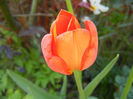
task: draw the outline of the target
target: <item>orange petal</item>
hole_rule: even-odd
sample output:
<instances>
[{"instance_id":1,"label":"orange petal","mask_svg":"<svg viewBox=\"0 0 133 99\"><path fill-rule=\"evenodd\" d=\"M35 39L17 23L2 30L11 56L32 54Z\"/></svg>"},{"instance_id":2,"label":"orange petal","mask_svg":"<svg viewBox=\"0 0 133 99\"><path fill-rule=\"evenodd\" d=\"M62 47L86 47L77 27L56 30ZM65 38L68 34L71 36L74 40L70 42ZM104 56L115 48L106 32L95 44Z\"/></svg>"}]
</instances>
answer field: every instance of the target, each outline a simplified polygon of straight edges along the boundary
<instances>
[{"instance_id":1,"label":"orange petal","mask_svg":"<svg viewBox=\"0 0 133 99\"><path fill-rule=\"evenodd\" d=\"M67 31L71 31L75 29L80 28L80 23L79 25L77 18L76 20L75 16L72 16L67 27Z\"/></svg>"},{"instance_id":2,"label":"orange petal","mask_svg":"<svg viewBox=\"0 0 133 99\"><path fill-rule=\"evenodd\" d=\"M55 41L56 40L56 36L67 31L67 27L69 23L70 20L68 20L70 19L63 15L59 15L61 16L57 18L52 24L50 29L50 33L51 33L54 40Z\"/></svg>"},{"instance_id":3,"label":"orange petal","mask_svg":"<svg viewBox=\"0 0 133 99\"><path fill-rule=\"evenodd\" d=\"M53 55L52 50L52 35L50 34L48 34L44 36L41 43L41 46L44 57L48 65L53 71L58 72L64 74L70 75L71 74L70 70L66 64L60 57L56 56Z\"/></svg>"},{"instance_id":4,"label":"orange petal","mask_svg":"<svg viewBox=\"0 0 133 99\"><path fill-rule=\"evenodd\" d=\"M67 16L61 15L60 14L60 18L59 16L56 20L56 31L57 35L61 35L59 34L66 32L67 30L68 25L70 20Z\"/></svg>"},{"instance_id":5,"label":"orange petal","mask_svg":"<svg viewBox=\"0 0 133 99\"><path fill-rule=\"evenodd\" d=\"M97 30L95 24L91 21L89 20L84 22L87 30L90 31L91 37L92 38L91 41L91 47L93 47L93 46L97 48L98 48L98 39Z\"/></svg>"},{"instance_id":6,"label":"orange petal","mask_svg":"<svg viewBox=\"0 0 133 99\"><path fill-rule=\"evenodd\" d=\"M54 22L52 23L50 29L50 33L52 33L55 25L56 21L52 21Z\"/></svg>"},{"instance_id":7,"label":"orange petal","mask_svg":"<svg viewBox=\"0 0 133 99\"><path fill-rule=\"evenodd\" d=\"M51 26L50 30L50 34L52 34L52 37L55 42L57 34L56 31L56 21L54 21Z\"/></svg>"},{"instance_id":8,"label":"orange petal","mask_svg":"<svg viewBox=\"0 0 133 99\"><path fill-rule=\"evenodd\" d=\"M89 31L88 31L84 29L75 29L77 30L69 31L68 31L58 36L57 37L55 44L54 42L54 46L53 48L56 54L63 59L69 68L71 68L72 72L74 70L80 70L81 65L82 57L85 51L88 47L90 39Z\"/></svg>"},{"instance_id":9,"label":"orange petal","mask_svg":"<svg viewBox=\"0 0 133 99\"><path fill-rule=\"evenodd\" d=\"M62 15L67 17L69 20L69 25L68 23L67 31L73 30L81 27L80 26L80 25L77 19L74 15L69 12L66 11L62 9L59 14L57 18L58 18Z\"/></svg>"},{"instance_id":10,"label":"orange petal","mask_svg":"<svg viewBox=\"0 0 133 99\"><path fill-rule=\"evenodd\" d=\"M93 64L96 59L98 50L98 40L97 31L95 26L93 22L91 21L85 21L85 25L87 30L90 31L91 41L90 39L90 44L86 50L83 57L82 61L82 65L81 70L83 70L89 67Z\"/></svg>"},{"instance_id":11,"label":"orange petal","mask_svg":"<svg viewBox=\"0 0 133 99\"><path fill-rule=\"evenodd\" d=\"M68 12L64 10L61 10L60 13L59 13L57 18L56 21L53 22L50 29L50 33L52 33L54 37L55 40L56 36L61 34L62 33L67 32L65 31L70 31L75 29L80 28L80 25L78 21L75 16Z\"/></svg>"},{"instance_id":12,"label":"orange petal","mask_svg":"<svg viewBox=\"0 0 133 99\"><path fill-rule=\"evenodd\" d=\"M61 16L62 15L68 17L69 19L70 20L73 15L74 14L72 14L69 12L65 10L61 9L61 10L58 15L57 18Z\"/></svg>"}]
</instances>

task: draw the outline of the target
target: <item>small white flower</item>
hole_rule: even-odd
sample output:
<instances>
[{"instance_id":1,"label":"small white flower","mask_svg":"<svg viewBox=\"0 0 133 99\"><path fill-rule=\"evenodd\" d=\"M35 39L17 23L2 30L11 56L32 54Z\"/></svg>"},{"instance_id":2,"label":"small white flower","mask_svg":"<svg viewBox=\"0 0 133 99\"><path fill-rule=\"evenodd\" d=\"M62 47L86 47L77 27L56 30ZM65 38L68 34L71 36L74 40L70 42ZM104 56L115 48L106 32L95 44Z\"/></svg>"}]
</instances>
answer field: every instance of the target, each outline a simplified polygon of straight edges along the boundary
<instances>
[{"instance_id":1,"label":"small white flower","mask_svg":"<svg viewBox=\"0 0 133 99\"><path fill-rule=\"evenodd\" d=\"M102 12L107 12L109 9L109 7L105 6L99 3L101 3L101 0L90 0L90 2L91 8L90 8L93 12L96 16L97 15L101 13ZM82 0L85 1L87 0Z\"/></svg>"}]
</instances>

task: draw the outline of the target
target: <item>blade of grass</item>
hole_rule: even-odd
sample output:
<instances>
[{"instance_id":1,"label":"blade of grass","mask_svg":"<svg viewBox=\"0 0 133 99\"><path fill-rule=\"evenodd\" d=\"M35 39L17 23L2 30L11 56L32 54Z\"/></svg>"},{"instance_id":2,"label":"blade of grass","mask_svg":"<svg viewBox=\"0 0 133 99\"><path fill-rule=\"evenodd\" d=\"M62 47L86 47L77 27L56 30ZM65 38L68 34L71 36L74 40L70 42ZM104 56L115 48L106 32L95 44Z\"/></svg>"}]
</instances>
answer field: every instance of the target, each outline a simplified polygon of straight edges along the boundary
<instances>
[{"instance_id":1,"label":"blade of grass","mask_svg":"<svg viewBox=\"0 0 133 99\"><path fill-rule=\"evenodd\" d=\"M59 97L55 96L54 96L50 94L44 90L35 85L26 79L13 72L14 71L7 70L7 74L11 77L9 78L13 78L11 79L21 88L27 93L28 93L32 96L33 94L34 99L59 99Z\"/></svg>"},{"instance_id":2,"label":"blade of grass","mask_svg":"<svg viewBox=\"0 0 133 99\"><path fill-rule=\"evenodd\" d=\"M17 24L16 20L14 19L9 8L8 1L6 0L0 0L0 8L1 12L9 26L13 31L18 32L20 29L20 24ZM18 21L18 23L19 23L19 22Z\"/></svg>"},{"instance_id":3,"label":"blade of grass","mask_svg":"<svg viewBox=\"0 0 133 99\"><path fill-rule=\"evenodd\" d=\"M113 67L117 61L119 57L119 54L117 54L117 55L104 69L100 72L102 73L100 73L87 85L84 90L85 94L87 97L90 96L96 87L100 82L108 73Z\"/></svg>"},{"instance_id":4,"label":"blade of grass","mask_svg":"<svg viewBox=\"0 0 133 99\"><path fill-rule=\"evenodd\" d=\"M67 76L65 75L64 74L63 85L60 93L61 99L66 99L66 95L67 87Z\"/></svg>"},{"instance_id":5,"label":"blade of grass","mask_svg":"<svg viewBox=\"0 0 133 99\"><path fill-rule=\"evenodd\" d=\"M125 86L124 90L122 94L121 99L127 99L127 95L130 89L133 82L133 65L130 72L130 73Z\"/></svg>"},{"instance_id":6,"label":"blade of grass","mask_svg":"<svg viewBox=\"0 0 133 99\"><path fill-rule=\"evenodd\" d=\"M37 6L38 2L38 0L32 0L32 4L30 14L31 16L29 16L28 24L31 25L33 25L35 17L34 15L33 17L32 14L36 13Z\"/></svg>"}]
</instances>

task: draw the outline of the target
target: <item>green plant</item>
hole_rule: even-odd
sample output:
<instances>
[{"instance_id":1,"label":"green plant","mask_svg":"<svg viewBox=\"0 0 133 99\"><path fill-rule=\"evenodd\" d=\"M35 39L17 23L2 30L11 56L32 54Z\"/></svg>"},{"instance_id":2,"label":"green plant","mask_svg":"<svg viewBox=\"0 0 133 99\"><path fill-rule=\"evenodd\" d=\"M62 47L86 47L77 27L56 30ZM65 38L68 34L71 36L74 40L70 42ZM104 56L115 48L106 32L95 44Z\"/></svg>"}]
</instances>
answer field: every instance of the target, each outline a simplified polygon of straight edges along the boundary
<instances>
[{"instance_id":1,"label":"green plant","mask_svg":"<svg viewBox=\"0 0 133 99\"><path fill-rule=\"evenodd\" d=\"M130 68L129 67L125 65L126 66L123 66L121 74L120 74L115 77L115 82L117 89L117 90L114 94L114 98L117 99L121 99L119 98L124 99L126 98L121 98L123 92L126 85L127 79L128 77L130 72ZM130 90L129 93L127 95L127 99L132 99L133 97L133 86L131 86L131 89L129 86ZM131 80L130 79L130 81L131 81ZM124 94L125 94L125 93L124 92Z\"/></svg>"}]
</instances>

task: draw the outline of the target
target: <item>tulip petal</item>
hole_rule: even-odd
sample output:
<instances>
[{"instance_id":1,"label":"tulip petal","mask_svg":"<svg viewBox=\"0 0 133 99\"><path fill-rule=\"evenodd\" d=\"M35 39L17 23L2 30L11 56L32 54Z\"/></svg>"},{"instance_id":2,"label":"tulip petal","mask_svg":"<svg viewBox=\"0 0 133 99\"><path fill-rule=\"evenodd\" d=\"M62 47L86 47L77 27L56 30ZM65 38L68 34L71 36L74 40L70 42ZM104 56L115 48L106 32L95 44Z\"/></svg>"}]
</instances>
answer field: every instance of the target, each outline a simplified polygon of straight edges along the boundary
<instances>
[{"instance_id":1,"label":"tulip petal","mask_svg":"<svg viewBox=\"0 0 133 99\"><path fill-rule=\"evenodd\" d=\"M67 31L67 27L69 23L70 19L66 16L62 15L59 16L61 17L57 17L56 22L56 31L57 35L58 35Z\"/></svg>"},{"instance_id":2,"label":"tulip petal","mask_svg":"<svg viewBox=\"0 0 133 99\"><path fill-rule=\"evenodd\" d=\"M67 31L67 27L69 23L70 19L67 17L63 15L59 15L61 16L57 18L56 21L53 22L50 29L50 33L51 33L54 39L55 40L56 40L56 36L61 34L62 33Z\"/></svg>"},{"instance_id":3,"label":"tulip petal","mask_svg":"<svg viewBox=\"0 0 133 99\"><path fill-rule=\"evenodd\" d=\"M71 31L78 28L81 28L79 22L78 24L78 20L74 17L76 16L72 16L67 27L67 31Z\"/></svg>"},{"instance_id":4,"label":"tulip petal","mask_svg":"<svg viewBox=\"0 0 133 99\"><path fill-rule=\"evenodd\" d=\"M80 25L78 21L74 15L64 10L61 10L56 20L56 21L53 22L51 26L50 33L52 33L54 37L55 40L56 36L61 34L67 31L70 31L75 29L80 28Z\"/></svg>"},{"instance_id":5,"label":"tulip petal","mask_svg":"<svg viewBox=\"0 0 133 99\"><path fill-rule=\"evenodd\" d=\"M53 71L68 75L72 74L71 73L70 70L66 64L60 57L53 55L52 50L52 35L50 34L48 34L44 36L41 43L41 46L44 57L48 65Z\"/></svg>"},{"instance_id":6,"label":"tulip petal","mask_svg":"<svg viewBox=\"0 0 133 99\"><path fill-rule=\"evenodd\" d=\"M53 48L55 52L55 54L56 54L63 59L69 68L71 68L72 72L74 70L80 70L81 63L83 55L85 51L88 47L90 39L89 31L84 29L75 29L77 30L69 31L68 31L58 36L57 35L56 42L54 44L54 48Z\"/></svg>"},{"instance_id":7,"label":"tulip petal","mask_svg":"<svg viewBox=\"0 0 133 99\"><path fill-rule=\"evenodd\" d=\"M56 21L53 21L50 28L50 34L51 32L51 35L54 30L54 26L55 28Z\"/></svg>"},{"instance_id":8,"label":"tulip petal","mask_svg":"<svg viewBox=\"0 0 133 99\"><path fill-rule=\"evenodd\" d=\"M56 31L56 24L55 26L56 22L57 21L54 21L51 26L50 31L50 32L52 35L53 40L55 41L56 39L57 34Z\"/></svg>"},{"instance_id":9,"label":"tulip petal","mask_svg":"<svg viewBox=\"0 0 133 99\"><path fill-rule=\"evenodd\" d=\"M86 50L83 57L82 61L82 65L81 70L83 70L89 67L93 64L96 59L98 50L98 40L97 31L95 26L93 22L89 20L90 21L85 21L85 25L87 30L90 31L91 41L90 39L90 44Z\"/></svg>"},{"instance_id":10,"label":"tulip petal","mask_svg":"<svg viewBox=\"0 0 133 99\"><path fill-rule=\"evenodd\" d=\"M80 25L77 19L74 15L69 12L66 11L62 9L59 14L57 18L58 18L63 15L64 16L66 16L69 20L69 25L68 23L67 31L73 30L81 27L80 26ZM64 23L64 22L63 21L63 23ZM64 32L65 32L65 31L64 30Z\"/></svg>"},{"instance_id":11,"label":"tulip petal","mask_svg":"<svg viewBox=\"0 0 133 99\"><path fill-rule=\"evenodd\" d=\"M74 14L72 14L69 12L65 10L61 9L61 10L58 15L57 17L61 17L59 16L63 15L69 18L69 21L73 15Z\"/></svg>"}]
</instances>

